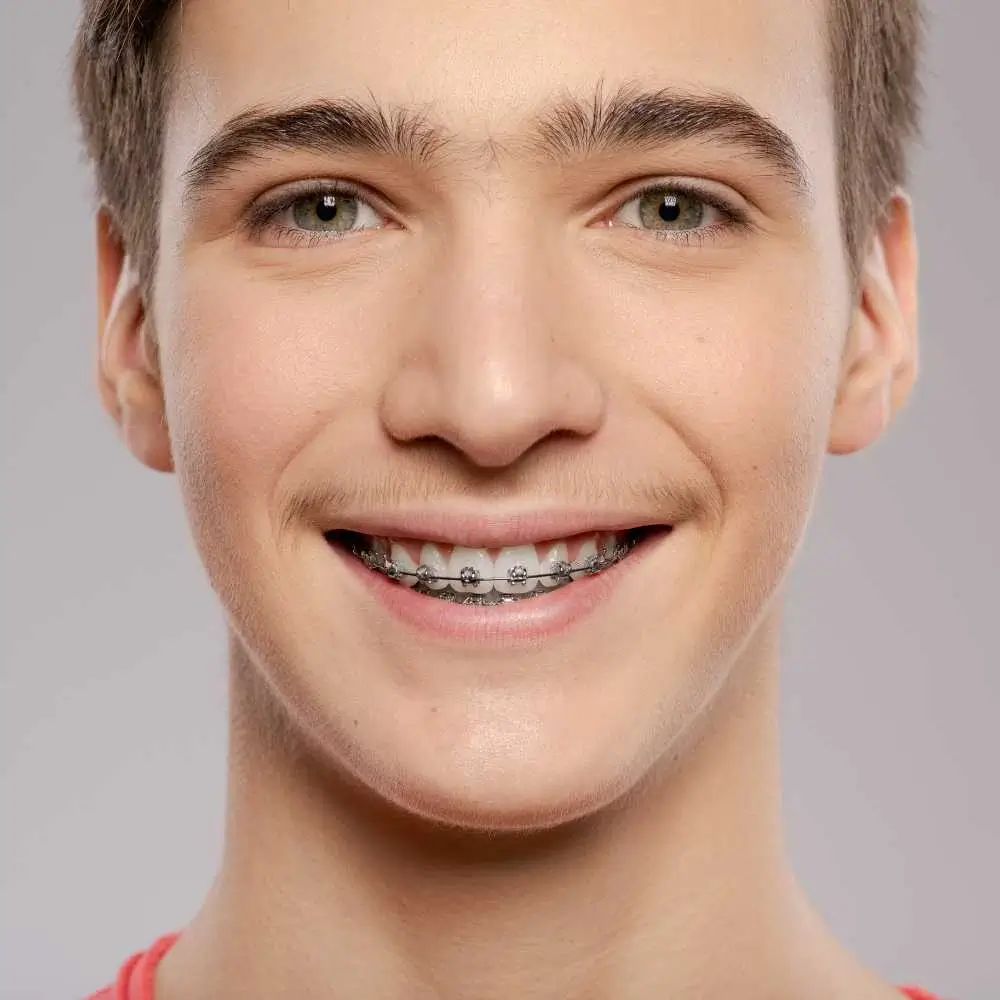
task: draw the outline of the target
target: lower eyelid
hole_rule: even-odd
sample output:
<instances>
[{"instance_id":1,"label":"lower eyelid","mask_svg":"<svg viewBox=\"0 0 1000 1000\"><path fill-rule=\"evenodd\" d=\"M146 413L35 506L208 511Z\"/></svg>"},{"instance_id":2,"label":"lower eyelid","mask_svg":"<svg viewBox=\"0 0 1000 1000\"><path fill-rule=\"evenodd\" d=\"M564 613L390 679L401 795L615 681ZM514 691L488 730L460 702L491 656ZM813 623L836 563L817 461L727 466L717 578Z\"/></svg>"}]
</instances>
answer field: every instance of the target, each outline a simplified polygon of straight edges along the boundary
<instances>
[{"instance_id":1,"label":"lower eyelid","mask_svg":"<svg viewBox=\"0 0 1000 1000\"><path fill-rule=\"evenodd\" d=\"M346 234L328 233L317 232L285 226L278 226L273 229L275 241L286 241L296 246L315 246L336 241L342 239L344 235L351 235L350 233Z\"/></svg>"}]
</instances>

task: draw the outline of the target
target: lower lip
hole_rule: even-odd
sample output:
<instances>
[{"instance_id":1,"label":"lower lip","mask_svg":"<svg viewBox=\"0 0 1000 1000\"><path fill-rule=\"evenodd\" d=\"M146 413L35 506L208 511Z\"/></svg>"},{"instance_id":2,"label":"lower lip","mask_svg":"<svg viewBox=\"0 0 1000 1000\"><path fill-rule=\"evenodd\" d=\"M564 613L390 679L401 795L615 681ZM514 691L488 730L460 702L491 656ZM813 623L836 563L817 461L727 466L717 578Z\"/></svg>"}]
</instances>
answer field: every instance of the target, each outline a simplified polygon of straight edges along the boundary
<instances>
[{"instance_id":1,"label":"lower lip","mask_svg":"<svg viewBox=\"0 0 1000 1000\"><path fill-rule=\"evenodd\" d=\"M406 625L433 638L485 645L509 646L558 635L583 619L607 600L627 576L638 569L643 560L674 534L675 528L645 537L621 562L593 576L586 576L540 597L488 606L464 605L424 595L369 568L357 558L331 543L326 544L377 600Z\"/></svg>"}]
</instances>

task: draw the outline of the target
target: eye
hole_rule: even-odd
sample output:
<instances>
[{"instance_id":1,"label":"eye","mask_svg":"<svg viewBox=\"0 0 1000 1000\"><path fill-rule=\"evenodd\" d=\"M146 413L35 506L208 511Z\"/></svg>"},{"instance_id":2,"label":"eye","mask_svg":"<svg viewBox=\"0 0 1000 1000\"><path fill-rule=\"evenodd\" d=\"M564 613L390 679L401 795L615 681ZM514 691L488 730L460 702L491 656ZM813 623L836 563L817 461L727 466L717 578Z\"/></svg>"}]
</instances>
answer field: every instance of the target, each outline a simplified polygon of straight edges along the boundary
<instances>
[{"instance_id":1,"label":"eye","mask_svg":"<svg viewBox=\"0 0 1000 1000\"><path fill-rule=\"evenodd\" d=\"M646 188L634 195L617 210L612 218L621 220L618 224L630 228L652 231L654 237L688 243L695 237L700 241L746 226L746 219L739 209L729 205L719 197L679 184L662 182Z\"/></svg>"},{"instance_id":2,"label":"eye","mask_svg":"<svg viewBox=\"0 0 1000 1000\"><path fill-rule=\"evenodd\" d=\"M347 236L367 229L380 228L385 222L384 216L364 197L341 182L296 187L285 190L251 209L248 225L251 235L262 242L276 242L282 245L314 245Z\"/></svg>"}]
</instances>

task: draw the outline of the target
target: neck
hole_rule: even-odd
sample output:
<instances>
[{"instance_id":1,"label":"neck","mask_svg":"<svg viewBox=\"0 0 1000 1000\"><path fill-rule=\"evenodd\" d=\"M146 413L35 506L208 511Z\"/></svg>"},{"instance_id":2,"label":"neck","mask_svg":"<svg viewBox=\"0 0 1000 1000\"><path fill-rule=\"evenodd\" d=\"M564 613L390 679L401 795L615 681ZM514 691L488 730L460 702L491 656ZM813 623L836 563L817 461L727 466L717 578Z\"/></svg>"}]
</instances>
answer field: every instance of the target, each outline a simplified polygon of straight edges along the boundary
<instances>
[{"instance_id":1,"label":"neck","mask_svg":"<svg viewBox=\"0 0 1000 1000\"><path fill-rule=\"evenodd\" d=\"M484 835L443 830L402 814L343 776L283 724L238 643L232 642L229 787L223 866L202 909L160 966L156 1000L300 998L326 1000L330 995L442 1000L647 1000L668 996L675 1000L900 1000L898 995L842 950L805 898L787 863L780 820L777 620L764 624L699 725L625 801L599 815L544 834Z\"/></svg>"}]
</instances>

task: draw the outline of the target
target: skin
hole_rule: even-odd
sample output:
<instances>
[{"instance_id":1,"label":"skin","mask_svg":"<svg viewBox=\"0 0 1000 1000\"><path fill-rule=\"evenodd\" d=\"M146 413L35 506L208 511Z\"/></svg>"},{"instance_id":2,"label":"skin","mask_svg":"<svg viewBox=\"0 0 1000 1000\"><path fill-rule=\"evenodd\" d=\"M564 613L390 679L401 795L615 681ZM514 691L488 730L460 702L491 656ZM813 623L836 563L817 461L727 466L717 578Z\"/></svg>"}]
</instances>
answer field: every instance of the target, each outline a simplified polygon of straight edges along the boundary
<instances>
[{"instance_id":1,"label":"skin","mask_svg":"<svg viewBox=\"0 0 1000 1000\"><path fill-rule=\"evenodd\" d=\"M150 302L105 217L99 217L100 393L132 454L152 469L176 472L199 553L230 620L231 744L224 858L205 904L157 972L157 1000L351 997L576 1000L888 1000L899 995L840 946L798 886L783 842L778 761L778 639L784 585L828 456L855 453L877 440L909 396L917 370L916 253L910 201L898 191L869 247L857 301L850 295L842 244L820 3L709 0L468 3L197 0L177 25L178 59L168 108L159 270ZM694 500L683 534L644 559L597 612L565 634L516 650L419 639L359 590L306 517L282 523L286 499L326 485L361 511L385 508L384 483L399 507L488 513L633 498L638 519L656 522L671 483ZM813 199L800 200L778 176L718 143L677 144L555 168L530 160L517 143L526 115L565 89L588 97L600 77L610 92L623 80L738 93L793 137L808 169ZM369 89L384 103L420 103L468 142L494 141L490 156L462 156L429 173L378 156L280 152L247 164L189 208L183 204L183 174L195 152L232 116L256 104L329 97L365 97ZM311 247L246 233L239 221L253 199L292 180L353 179L383 197L375 228ZM688 246L658 240L617 211L642 180L699 179L750 210L752 228Z\"/></svg>"}]
</instances>

